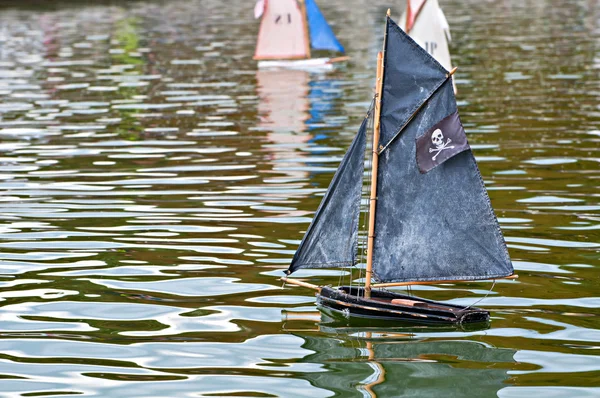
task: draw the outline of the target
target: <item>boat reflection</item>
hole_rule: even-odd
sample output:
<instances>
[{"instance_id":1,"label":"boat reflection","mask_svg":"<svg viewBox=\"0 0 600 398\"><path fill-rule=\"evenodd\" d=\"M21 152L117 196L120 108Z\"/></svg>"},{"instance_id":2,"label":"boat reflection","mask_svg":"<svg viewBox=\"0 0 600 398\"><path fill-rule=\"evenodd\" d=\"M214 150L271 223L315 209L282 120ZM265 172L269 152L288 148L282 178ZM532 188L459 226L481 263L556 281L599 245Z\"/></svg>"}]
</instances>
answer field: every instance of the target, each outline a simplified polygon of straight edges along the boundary
<instances>
[{"instance_id":1,"label":"boat reflection","mask_svg":"<svg viewBox=\"0 0 600 398\"><path fill-rule=\"evenodd\" d=\"M282 69L284 70L258 70L256 74L257 84L257 92L260 100L258 104L259 129L267 131L266 137L269 143L264 147L269 153L268 160L273 163L273 173L282 174L286 177L277 178L277 182L282 183L305 179L309 174L304 169L302 150L306 148L306 143L311 139L311 135L306 132L307 128L305 122L310 118L309 111L308 86L310 78L308 71Z\"/></svg>"},{"instance_id":2,"label":"boat reflection","mask_svg":"<svg viewBox=\"0 0 600 398\"><path fill-rule=\"evenodd\" d=\"M394 336L403 337L411 337L419 333L473 332L485 330L489 328L490 322L471 323L463 324L437 324L427 325L396 321L385 320L379 321L375 319L369 318L346 317L342 314L331 310L325 307L321 307L321 311L298 312L288 311L282 311L282 319L286 325L285 330L292 332L297 331L309 331L333 334L362 335L366 333L370 333L372 338L376 338L381 335L387 338ZM289 327L295 324L300 325L301 321L305 327L309 322L314 325L305 329L296 329Z\"/></svg>"},{"instance_id":3,"label":"boat reflection","mask_svg":"<svg viewBox=\"0 0 600 398\"><path fill-rule=\"evenodd\" d=\"M336 80L324 75L303 70L275 69L273 70L257 70L256 75L256 88L259 99L257 107L258 121L256 129L264 132L267 143L262 146L268 154L265 159L272 164L272 174L282 175L270 179L269 183L285 183L301 181L307 181L311 173L327 170L333 172L334 166L323 169L321 160L313 155L315 143L328 137L330 132L336 131L339 123L329 120L336 99L341 96L341 89L337 87Z\"/></svg>"},{"instance_id":4,"label":"boat reflection","mask_svg":"<svg viewBox=\"0 0 600 398\"><path fill-rule=\"evenodd\" d=\"M311 137L301 133L306 130L305 121L309 119L309 101L308 97L310 76L306 70L258 70L256 74L258 95L260 99L258 106L258 112L260 120L259 127L274 132L268 137L275 142L305 142Z\"/></svg>"},{"instance_id":5,"label":"boat reflection","mask_svg":"<svg viewBox=\"0 0 600 398\"><path fill-rule=\"evenodd\" d=\"M323 372L309 374L305 377L315 386L327 389L341 396L385 397L410 395L411 391L419 391L419 396L496 396L498 391L506 386L509 371L515 362L514 358L515 350L497 348L485 343L462 339L471 332L482 331L488 328L488 324L479 325L477 329L467 331L459 326L420 326L395 324L389 327L374 324L361 326L351 323L355 319L341 319L328 312L282 312L285 330L304 339L303 347L314 352L302 358L301 362L325 364Z\"/></svg>"}]
</instances>

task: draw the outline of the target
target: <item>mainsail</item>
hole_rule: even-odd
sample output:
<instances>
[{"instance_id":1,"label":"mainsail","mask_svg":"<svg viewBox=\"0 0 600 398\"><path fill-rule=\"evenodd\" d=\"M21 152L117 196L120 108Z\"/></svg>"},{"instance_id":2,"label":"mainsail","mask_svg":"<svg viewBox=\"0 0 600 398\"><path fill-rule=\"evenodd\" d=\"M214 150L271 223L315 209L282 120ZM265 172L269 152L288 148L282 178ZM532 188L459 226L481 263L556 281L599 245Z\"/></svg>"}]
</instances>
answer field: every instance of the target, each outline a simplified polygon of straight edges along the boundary
<instances>
[{"instance_id":1,"label":"mainsail","mask_svg":"<svg viewBox=\"0 0 600 398\"><path fill-rule=\"evenodd\" d=\"M300 268L319 268L348 267L354 265L357 251L358 234L361 194L363 185L364 159L367 132L369 128L371 118L367 117L362 124L350 147L339 166L303 239L286 273L290 274Z\"/></svg>"},{"instance_id":2,"label":"mainsail","mask_svg":"<svg viewBox=\"0 0 600 398\"><path fill-rule=\"evenodd\" d=\"M310 54L305 15L301 7L296 0L265 0L263 8L261 22L254 59L297 59L308 58Z\"/></svg>"},{"instance_id":3,"label":"mainsail","mask_svg":"<svg viewBox=\"0 0 600 398\"><path fill-rule=\"evenodd\" d=\"M318 50L327 50L340 52L344 53L344 48L337 39L331 28L314 0L305 0L307 19L309 28L311 45L312 48Z\"/></svg>"},{"instance_id":4,"label":"mainsail","mask_svg":"<svg viewBox=\"0 0 600 398\"><path fill-rule=\"evenodd\" d=\"M381 282L489 279L510 276L513 272L506 245L460 121L449 74L443 67L388 18L383 87L381 102L381 144L384 149L380 152L377 191L377 204L373 258L373 278Z\"/></svg>"}]
</instances>

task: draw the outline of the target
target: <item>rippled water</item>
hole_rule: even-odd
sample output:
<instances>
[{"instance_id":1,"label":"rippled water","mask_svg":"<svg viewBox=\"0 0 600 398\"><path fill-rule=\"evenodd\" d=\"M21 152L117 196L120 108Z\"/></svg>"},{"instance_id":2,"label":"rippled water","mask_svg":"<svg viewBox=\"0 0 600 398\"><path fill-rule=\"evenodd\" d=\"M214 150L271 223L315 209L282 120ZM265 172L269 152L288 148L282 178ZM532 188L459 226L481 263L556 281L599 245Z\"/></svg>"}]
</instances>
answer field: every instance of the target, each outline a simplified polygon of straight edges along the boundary
<instances>
[{"instance_id":1,"label":"rippled water","mask_svg":"<svg viewBox=\"0 0 600 398\"><path fill-rule=\"evenodd\" d=\"M125 397L241 396L353 396L588 397L600 395L600 336L598 274L600 263L600 6L596 0L545 1L441 1L452 29L460 112L520 277L518 281L498 283L481 305L492 310L491 328L472 331L414 328L349 328L320 318L311 291L289 286L282 290L277 278L286 267L370 101L373 92L375 52L380 48L386 2L354 0L320 1L323 10L353 58L348 65L330 73L257 71L252 57L257 25L252 18L253 1L172 0L115 2L51 1L43 9L26 1L0 8L0 383L0 396L87 395ZM487 294L489 282L413 288L421 297L470 304ZM336 272L303 271L319 283L338 283Z\"/></svg>"}]
</instances>

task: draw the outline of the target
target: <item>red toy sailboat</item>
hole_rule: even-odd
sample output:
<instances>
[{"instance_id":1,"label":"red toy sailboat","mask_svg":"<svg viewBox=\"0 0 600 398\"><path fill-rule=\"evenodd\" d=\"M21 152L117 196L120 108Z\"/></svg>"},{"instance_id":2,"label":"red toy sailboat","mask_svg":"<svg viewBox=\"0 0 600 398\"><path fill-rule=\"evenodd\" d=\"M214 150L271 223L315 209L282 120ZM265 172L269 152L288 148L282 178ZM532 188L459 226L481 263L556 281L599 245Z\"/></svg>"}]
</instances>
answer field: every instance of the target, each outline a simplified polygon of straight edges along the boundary
<instances>
[{"instance_id":1,"label":"red toy sailboat","mask_svg":"<svg viewBox=\"0 0 600 398\"><path fill-rule=\"evenodd\" d=\"M258 68L328 69L332 68L334 63L347 60L346 56L315 58L311 58L311 50L322 50L344 54L344 48L338 40L314 0L259 0L255 7L255 18L261 18L261 22L254 59L259 61Z\"/></svg>"}]
</instances>

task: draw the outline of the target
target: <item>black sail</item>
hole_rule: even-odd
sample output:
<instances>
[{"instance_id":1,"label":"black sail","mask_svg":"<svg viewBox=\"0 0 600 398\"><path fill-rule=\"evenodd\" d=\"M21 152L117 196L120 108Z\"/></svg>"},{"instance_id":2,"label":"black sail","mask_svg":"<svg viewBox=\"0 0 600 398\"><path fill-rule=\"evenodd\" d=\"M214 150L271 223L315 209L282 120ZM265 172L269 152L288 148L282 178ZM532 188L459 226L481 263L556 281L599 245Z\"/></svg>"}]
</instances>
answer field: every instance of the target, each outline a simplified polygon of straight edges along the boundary
<instances>
[{"instance_id":1,"label":"black sail","mask_svg":"<svg viewBox=\"0 0 600 398\"><path fill-rule=\"evenodd\" d=\"M383 151L379 158L373 273L375 281L386 282L487 279L512 275L513 269L505 242L459 118L451 80L447 78L447 72L392 21L388 19L381 118Z\"/></svg>"},{"instance_id":2,"label":"black sail","mask_svg":"<svg viewBox=\"0 0 600 398\"><path fill-rule=\"evenodd\" d=\"M289 274L300 268L320 268L345 267L354 265L356 255L361 193L363 184L364 162L366 139L366 133L369 119L365 118L358 132L340 164L327 190L317 211L294 256L291 265L285 273Z\"/></svg>"}]
</instances>

